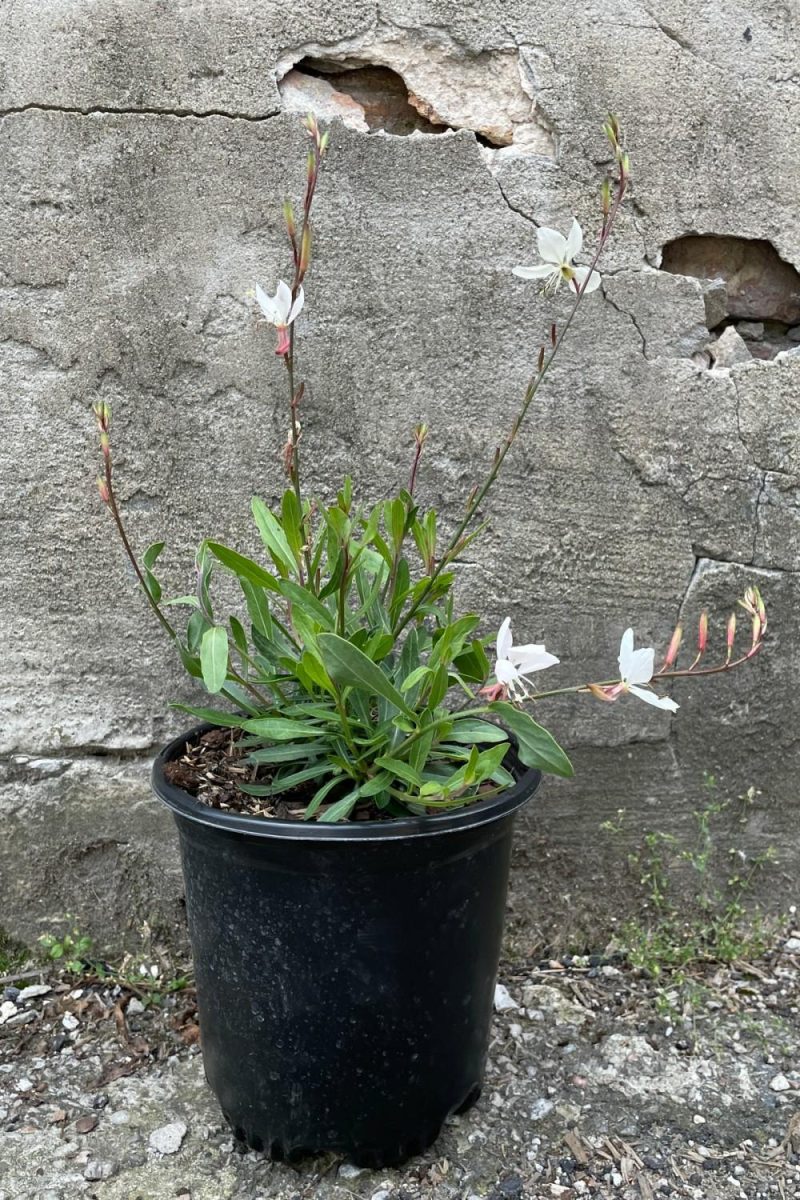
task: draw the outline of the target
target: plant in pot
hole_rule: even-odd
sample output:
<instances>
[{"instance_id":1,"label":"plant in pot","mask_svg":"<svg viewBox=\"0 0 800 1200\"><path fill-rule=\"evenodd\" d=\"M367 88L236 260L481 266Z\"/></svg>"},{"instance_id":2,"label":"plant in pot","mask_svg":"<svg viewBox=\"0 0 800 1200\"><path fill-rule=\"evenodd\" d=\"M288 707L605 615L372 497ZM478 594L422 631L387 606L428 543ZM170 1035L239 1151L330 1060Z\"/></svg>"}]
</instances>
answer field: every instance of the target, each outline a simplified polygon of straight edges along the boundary
<instances>
[{"instance_id":1,"label":"plant in pot","mask_svg":"<svg viewBox=\"0 0 800 1200\"><path fill-rule=\"evenodd\" d=\"M566 238L552 229L537 230L541 264L514 272L572 292L572 305L560 329L553 324L511 428L468 497L458 528L442 532L434 509L419 506L415 489L428 430L415 429L407 488L367 509L357 503L348 478L332 500L309 497L300 464L303 387L297 376L296 333L311 256L311 210L329 136L307 118L310 147L302 212L283 206L294 274L271 295L257 287L255 303L277 333L277 353L285 364L290 428L282 458L289 485L274 510L256 496L251 511L265 550L260 562L214 540L205 540L196 555L196 586L192 594L165 600L155 572L163 542L150 546L139 559L128 536L114 490L107 404L95 405L105 469L98 483L146 599L189 673L226 707L179 706L203 723L166 746L153 767L154 790L173 812L180 837L207 1078L239 1140L279 1158L335 1149L368 1166L395 1164L432 1143L447 1116L472 1104L480 1091L500 949L514 816L537 790L542 772L571 776L567 754L527 710L549 696L577 691L609 702L628 694L667 710L678 706L651 683L729 670L758 653L767 627L760 593L750 588L742 601L753 627L746 650L734 652L735 617L730 618L724 661L706 668L707 619L701 620L697 653L685 669L677 666L682 631L677 629L657 673L652 648L635 649L631 629L622 637L618 670L608 679L540 691L530 677L559 662L543 645L515 645L508 620L488 639L477 614L457 612L453 591L459 559L484 529L483 505L586 295L600 284L597 265L629 186L629 163L615 119L605 125L615 166L602 188L602 224L592 262L577 267L583 237L576 222ZM212 598L214 574L221 571L236 579L242 596L238 611L222 617Z\"/></svg>"}]
</instances>

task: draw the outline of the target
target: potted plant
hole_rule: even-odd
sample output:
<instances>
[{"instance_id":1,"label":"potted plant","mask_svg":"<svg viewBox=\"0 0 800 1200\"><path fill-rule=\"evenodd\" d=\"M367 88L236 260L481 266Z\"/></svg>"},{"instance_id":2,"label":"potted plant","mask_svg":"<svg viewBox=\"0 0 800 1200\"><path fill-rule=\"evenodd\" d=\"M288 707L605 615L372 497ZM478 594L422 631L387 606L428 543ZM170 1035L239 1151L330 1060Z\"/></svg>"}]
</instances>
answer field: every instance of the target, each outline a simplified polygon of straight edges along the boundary
<instances>
[{"instance_id":1,"label":"potted plant","mask_svg":"<svg viewBox=\"0 0 800 1200\"><path fill-rule=\"evenodd\" d=\"M167 746L153 766L154 791L173 811L180 836L207 1078L238 1138L278 1158L336 1149L369 1166L397 1163L432 1143L447 1115L471 1104L480 1090L500 947L514 816L539 785L542 772L571 776L568 755L526 709L551 695L581 691L608 702L628 694L667 710L678 706L650 683L729 670L758 653L767 627L763 601L754 588L742 599L753 633L744 653L734 654L735 616L728 623L726 658L714 668L702 666L709 624L703 615L694 662L678 670L679 628L657 673L652 648L635 649L631 629L622 637L618 672L606 680L537 691L530 676L559 662L543 645L514 644L509 620L488 640L475 613L458 614L452 593L459 559L481 532L483 505L582 301L600 282L596 268L629 185L629 163L615 119L605 125L616 166L602 189L602 227L591 263L577 267L583 236L575 221L568 236L539 228L540 266L515 268L517 275L572 289L573 306L561 329L553 325L511 428L468 498L459 527L443 534L434 510L418 506L415 487L428 430L415 429L407 488L366 510L358 505L348 479L332 500L308 497L300 462L303 385L297 378L295 332L311 257L311 210L329 135L307 118L310 147L302 213L283 206L293 266L292 284L279 282L274 296L255 288L261 314L277 331L277 353L285 363L290 427L282 458L289 483L275 511L256 496L251 510L265 550L260 562L211 539L197 552L195 592L165 602L155 570L163 542L135 555L114 492L107 404L94 405L105 467L98 484L147 601L189 673L226 707L179 706L202 723ZM227 617L215 610L211 585L218 570L235 578L242 605ZM184 606L188 617L179 627L172 613Z\"/></svg>"}]
</instances>

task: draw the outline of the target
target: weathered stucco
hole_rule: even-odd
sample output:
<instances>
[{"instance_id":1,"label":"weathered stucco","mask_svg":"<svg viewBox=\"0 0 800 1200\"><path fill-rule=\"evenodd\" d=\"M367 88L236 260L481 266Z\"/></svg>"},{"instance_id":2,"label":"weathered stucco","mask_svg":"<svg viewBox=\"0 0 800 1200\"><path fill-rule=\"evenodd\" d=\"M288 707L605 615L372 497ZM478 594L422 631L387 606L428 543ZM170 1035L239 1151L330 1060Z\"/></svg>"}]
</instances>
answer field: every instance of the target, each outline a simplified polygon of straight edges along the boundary
<instances>
[{"instance_id":1,"label":"weathered stucco","mask_svg":"<svg viewBox=\"0 0 800 1200\"><path fill-rule=\"evenodd\" d=\"M180 720L166 706L187 688L126 573L93 482L97 460L90 402L111 400L119 491L138 546L166 535L165 572L180 589L191 576L193 548L207 533L255 550L246 512L254 489L272 500L283 486L277 453L286 429L282 373L245 293L287 271L279 201L301 189L302 129L278 83L307 60L388 67L403 76L413 108L450 131L398 136L335 124L316 217L316 252L302 325L305 463L323 494L349 469L368 500L406 479L411 427L423 418L433 429L419 491L451 523L516 407L544 328L567 309L511 275L514 264L534 261L535 224L597 226L596 191L607 155L599 126L609 108L622 118L634 163L634 193L606 259L603 288L583 306L570 347L553 372L490 505L491 529L463 576L462 602L481 607L489 631L508 612L524 640L546 637L567 679L607 675L624 625L663 645L679 614L691 621L708 601L721 620L748 581L762 586L772 617L770 644L761 662L713 684L680 683L674 719L634 702L555 704L547 715L581 768L573 783L549 786L521 826L516 912L535 939L592 936L624 909L625 841L598 837L600 822L625 806L632 839L645 829L690 830L707 771L729 792L763 791L746 828L732 819L731 838L751 853L774 843L780 856L763 894L785 897L798 866L797 736L800 351L709 370L709 326L726 322L725 294L691 276L659 270L664 246L693 234L769 242L784 263L800 268L798 19L786 4L764 0L756 19L735 0L574 5L515 1L469 6L447 0L291 4L7 0L0 36L0 403L2 410L0 537L0 750L8 756L2 808L0 924L29 937L68 910L108 942L146 915L168 927L180 891L169 823L147 796L144 761ZM64 760L51 776L18 756ZM75 867L101 854L103 869Z\"/></svg>"}]
</instances>

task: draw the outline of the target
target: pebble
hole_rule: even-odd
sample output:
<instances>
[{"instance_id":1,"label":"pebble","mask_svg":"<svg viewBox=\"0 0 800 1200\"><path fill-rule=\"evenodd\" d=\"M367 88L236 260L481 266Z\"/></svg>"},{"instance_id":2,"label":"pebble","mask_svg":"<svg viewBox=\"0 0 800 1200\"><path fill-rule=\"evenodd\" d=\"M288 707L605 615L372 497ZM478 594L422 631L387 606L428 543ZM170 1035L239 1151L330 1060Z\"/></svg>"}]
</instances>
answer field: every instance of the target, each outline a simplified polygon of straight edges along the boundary
<instances>
[{"instance_id":1,"label":"pebble","mask_svg":"<svg viewBox=\"0 0 800 1200\"><path fill-rule=\"evenodd\" d=\"M132 997L129 1001L126 1010L126 1015L142 1015L145 1011L145 1005L136 997Z\"/></svg>"},{"instance_id":2,"label":"pebble","mask_svg":"<svg viewBox=\"0 0 800 1200\"><path fill-rule=\"evenodd\" d=\"M23 1077L18 1080L16 1085L18 1092L26 1093L32 1090L34 1085L30 1079Z\"/></svg>"},{"instance_id":3,"label":"pebble","mask_svg":"<svg viewBox=\"0 0 800 1200\"><path fill-rule=\"evenodd\" d=\"M554 1102L546 1098L542 1097L534 1102L530 1111L530 1116L532 1120L537 1121L542 1120L550 1114L554 1110L555 1106Z\"/></svg>"},{"instance_id":4,"label":"pebble","mask_svg":"<svg viewBox=\"0 0 800 1200\"><path fill-rule=\"evenodd\" d=\"M0 1024L4 1024L10 1017L16 1014L18 1010L16 1005L12 1000L8 1000L0 1004Z\"/></svg>"},{"instance_id":5,"label":"pebble","mask_svg":"<svg viewBox=\"0 0 800 1200\"><path fill-rule=\"evenodd\" d=\"M360 1167L353 1163L345 1162L340 1165L337 1173L340 1178L347 1179L356 1179L368 1169L364 1167Z\"/></svg>"},{"instance_id":6,"label":"pebble","mask_svg":"<svg viewBox=\"0 0 800 1200\"><path fill-rule=\"evenodd\" d=\"M729 368L735 365L751 361L752 357L746 344L734 327L729 325L723 332L717 341L709 344L708 348L712 356L716 368Z\"/></svg>"},{"instance_id":7,"label":"pebble","mask_svg":"<svg viewBox=\"0 0 800 1200\"><path fill-rule=\"evenodd\" d=\"M706 1123L706 1118L700 1114L694 1114L693 1119L693 1123L696 1125L702 1125Z\"/></svg>"},{"instance_id":8,"label":"pebble","mask_svg":"<svg viewBox=\"0 0 800 1200\"><path fill-rule=\"evenodd\" d=\"M372 1194L371 1200L389 1200L391 1193L388 1189L380 1189Z\"/></svg>"},{"instance_id":9,"label":"pebble","mask_svg":"<svg viewBox=\"0 0 800 1200\"><path fill-rule=\"evenodd\" d=\"M62 1018L62 1027L69 1032L72 1032L78 1029L80 1022L72 1013L66 1012Z\"/></svg>"},{"instance_id":10,"label":"pebble","mask_svg":"<svg viewBox=\"0 0 800 1200\"><path fill-rule=\"evenodd\" d=\"M769 1086L773 1092L785 1092L791 1090L792 1085L785 1075L781 1073L779 1073L770 1080Z\"/></svg>"},{"instance_id":11,"label":"pebble","mask_svg":"<svg viewBox=\"0 0 800 1200\"><path fill-rule=\"evenodd\" d=\"M129 1114L126 1110L122 1109L111 1113L109 1120L110 1120L111 1124L119 1126L120 1125L128 1124L130 1119Z\"/></svg>"},{"instance_id":12,"label":"pebble","mask_svg":"<svg viewBox=\"0 0 800 1200\"><path fill-rule=\"evenodd\" d=\"M116 1164L108 1161L91 1160L86 1163L83 1174L85 1179L91 1181L100 1181L110 1179L116 1172Z\"/></svg>"},{"instance_id":13,"label":"pebble","mask_svg":"<svg viewBox=\"0 0 800 1200\"><path fill-rule=\"evenodd\" d=\"M741 337L747 340L757 340L762 338L764 334L764 324L761 322L755 322L743 320L738 322L736 328Z\"/></svg>"},{"instance_id":14,"label":"pebble","mask_svg":"<svg viewBox=\"0 0 800 1200\"><path fill-rule=\"evenodd\" d=\"M502 984L497 984L495 988L494 997L494 1007L496 1012L502 1012L518 1009L518 1004L514 1001L506 987Z\"/></svg>"},{"instance_id":15,"label":"pebble","mask_svg":"<svg viewBox=\"0 0 800 1200\"><path fill-rule=\"evenodd\" d=\"M17 1000L18 1003L24 1003L28 1001L50 993L52 989L49 985L41 984L26 986L19 993Z\"/></svg>"},{"instance_id":16,"label":"pebble","mask_svg":"<svg viewBox=\"0 0 800 1200\"><path fill-rule=\"evenodd\" d=\"M172 1122L153 1131L149 1137L149 1145L151 1149L162 1155L169 1155L177 1153L180 1149L184 1138L187 1132L187 1126L181 1122Z\"/></svg>"},{"instance_id":17,"label":"pebble","mask_svg":"<svg viewBox=\"0 0 800 1200\"><path fill-rule=\"evenodd\" d=\"M784 944L783 949L786 954L796 954L800 953L800 937L796 937L792 936Z\"/></svg>"},{"instance_id":18,"label":"pebble","mask_svg":"<svg viewBox=\"0 0 800 1200\"><path fill-rule=\"evenodd\" d=\"M9 1017L5 1020L4 1025L8 1027L20 1026L35 1020L38 1014L35 1010L26 1010L28 1011L19 1012L14 1015Z\"/></svg>"}]
</instances>

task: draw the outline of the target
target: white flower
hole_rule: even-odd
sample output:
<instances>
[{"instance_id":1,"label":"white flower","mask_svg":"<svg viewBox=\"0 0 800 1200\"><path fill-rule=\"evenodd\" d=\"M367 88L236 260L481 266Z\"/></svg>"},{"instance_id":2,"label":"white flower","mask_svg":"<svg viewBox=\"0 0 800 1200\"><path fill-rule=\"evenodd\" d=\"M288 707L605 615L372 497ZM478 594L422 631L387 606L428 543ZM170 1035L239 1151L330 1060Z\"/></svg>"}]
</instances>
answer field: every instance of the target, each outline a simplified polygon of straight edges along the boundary
<instances>
[{"instance_id":1,"label":"white flower","mask_svg":"<svg viewBox=\"0 0 800 1200\"><path fill-rule=\"evenodd\" d=\"M510 625L510 620L508 616L503 622L498 633L496 645L497 660L495 666L495 675L498 682L506 687L512 698L523 698L528 695L525 676L529 673L544 669L558 663L559 659L546 651L544 645L529 644L514 647Z\"/></svg>"},{"instance_id":2,"label":"white flower","mask_svg":"<svg viewBox=\"0 0 800 1200\"><path fill-rule=\"evenodd\" d=\"M555 293L564 279L577 293L585 283L584 293L592 292L598 288L601 281L599 273L586 267L574 265L574 260L582 249L583 237L580 225L574 218L567 238L554 229L542 227L537 230L538 250L544 264L532 267L518 266L513 268L513 273L522 279L541 279L546 281L544 287L545 293Z\"/></svg>"},{"instance_id":3,"label":"white flower","mask_svg":"<svg viewBox=\"0 0 800 1200\"><path fill-rule=\"evenodd\" d=\"M634 636L632 628L628 628L622 636L618 660L623 692L627 691L653 706L673 712L677 711L678 707L677 703L668 697L661 697L652 691L637 685L650 683L653 677L655 651L651 648L641 648L634 651Z\"/></svg>"},{"instance_id":4,"label":"white flower","mask_svg":"<svg viewBox=\"0 0 800 1200\"><path fill-rule=\"evenodd\" d=\"M260 286L256 284L256 299L266 320L280 329L288 327L298 316L304 305L304 297L302 285L298 290L297 295L293 303L291 289L284 281L280 280L274 297L268 296Z\"/></svg>"}]
</instances>

